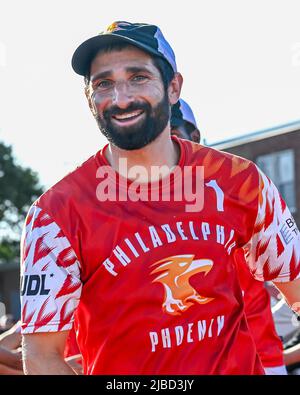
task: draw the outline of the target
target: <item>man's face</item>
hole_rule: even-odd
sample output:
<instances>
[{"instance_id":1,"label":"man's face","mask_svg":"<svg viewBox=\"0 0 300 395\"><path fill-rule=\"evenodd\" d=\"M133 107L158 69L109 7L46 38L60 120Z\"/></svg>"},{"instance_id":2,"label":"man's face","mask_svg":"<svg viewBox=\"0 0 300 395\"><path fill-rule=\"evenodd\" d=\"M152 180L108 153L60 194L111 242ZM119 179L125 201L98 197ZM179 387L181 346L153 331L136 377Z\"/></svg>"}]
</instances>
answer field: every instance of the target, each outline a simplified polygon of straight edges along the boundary
<instances>
[{"instance_id":1,"label":"man's face","mask_svg":"<svg viewBox=\"0 0 300 395\"><path fill-rule=\"evenodd\" d=\"M188 133L185 129L184 124L177 126L173 128L172 127L171 134L176 136L182 139L189 140L190 140L190 137Z\"/></svg>"},{"instance_id":2,"label":"man's face","mask_svg":"<svg viewBox=\"0 0 300 395\"><path fill-rule=\"evenodd\" d=\"M173 128L172 127L171 134L176 136L182 139L189 140L198 143L200 143L200 133L198 129L193 125L190 123L183 121L184 122L180 125Z\"/></svg>"},{"instance_id":3,"label":"man's face","mask_svg":"<svg viewBox=\"0 0 300 395\"><path fill-rule=\"evenodd\" d=\"M130 47L121 50L98 54L91 65L89 96L94 115L101 131L111 143L120 148L128 150L140 149L154 140L161 134L168 124L170 108L168 95L164 88L160 72L155 66L150 56L144 52L134 47Z\"/></svg>"}]
</instances>

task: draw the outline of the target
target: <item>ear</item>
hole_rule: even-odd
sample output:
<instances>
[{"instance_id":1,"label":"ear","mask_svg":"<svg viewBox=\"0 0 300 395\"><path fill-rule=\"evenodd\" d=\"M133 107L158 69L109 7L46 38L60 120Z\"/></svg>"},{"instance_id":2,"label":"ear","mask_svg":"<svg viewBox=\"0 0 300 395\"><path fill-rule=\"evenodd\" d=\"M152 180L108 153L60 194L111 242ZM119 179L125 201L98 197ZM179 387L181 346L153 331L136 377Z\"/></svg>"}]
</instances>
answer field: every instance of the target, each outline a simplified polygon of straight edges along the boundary
<instances>
[{"instance_id":1,"label":"ear","mask_svg":"<svg viewBox=\"0 0 300 395\"><path fill-rule=\"evenodd\" d=\"M92 98L91 95L89 86L86 86L85 89L85 95L87 99L89 107L94 117L96 116L97 112Z\"/></svg>"},{"instance_id":2,"label":"ear","mask_svg":"<svg viewBox=\"0 0 300 395\"><path fill-rule=\"evenodd\" d=\"M181 74L177 72L174 76L172 80L169 85L168 89L168 93L169 101L171 105L175 104L179 100L182 86L183 82L183 78Z\"/></svg>"}]
</instances>

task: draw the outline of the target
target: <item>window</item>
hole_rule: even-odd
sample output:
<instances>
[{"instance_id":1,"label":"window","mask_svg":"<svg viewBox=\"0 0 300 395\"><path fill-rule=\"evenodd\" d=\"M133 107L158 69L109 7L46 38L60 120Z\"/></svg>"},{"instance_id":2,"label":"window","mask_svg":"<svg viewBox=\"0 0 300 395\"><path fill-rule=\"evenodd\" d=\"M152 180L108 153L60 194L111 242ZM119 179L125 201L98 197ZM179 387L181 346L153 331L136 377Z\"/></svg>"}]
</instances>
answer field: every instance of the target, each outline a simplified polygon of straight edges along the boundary
<instances>
[{"instance_id":1,"label":"window","mask_svg":"<svg viewBox=\"0 0 300 395\"><path fill-rule=\"evenodd\" d=\"M256 162L259 168L274 182L289 208L292 213L296 212L295 182L294 159L294 151L290 149L256 157Z\"/></svg>"}]
</instances>

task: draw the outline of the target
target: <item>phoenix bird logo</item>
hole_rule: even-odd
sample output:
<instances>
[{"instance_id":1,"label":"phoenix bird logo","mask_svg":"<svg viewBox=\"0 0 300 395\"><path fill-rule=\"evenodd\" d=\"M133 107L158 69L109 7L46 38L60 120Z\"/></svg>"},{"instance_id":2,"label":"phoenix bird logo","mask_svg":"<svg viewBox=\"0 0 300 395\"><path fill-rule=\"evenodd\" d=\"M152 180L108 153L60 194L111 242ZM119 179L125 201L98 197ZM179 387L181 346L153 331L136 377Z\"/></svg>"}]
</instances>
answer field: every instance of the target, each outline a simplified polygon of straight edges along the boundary
<instances>
[{"instance_id":1,"label":"phoenix bird logo","mask_svg":"<svg viewBox=\"0 0 300 395\"><path fill-rule=\"evenodd\" d=\"M159 282L163 285L165 292L164 294L163 311L172 315L180 315L195 303L204 304L208 303L214 299L200 295L189 283L189 279L196 274L202 272L206 275L213 268L213 261L209 259L200 259L194 260L195 255L179 255L169 257L155 263L150 267L157 266L151 273L152 274L161 273L152 282Z\"/></svg>"}]
</instances>

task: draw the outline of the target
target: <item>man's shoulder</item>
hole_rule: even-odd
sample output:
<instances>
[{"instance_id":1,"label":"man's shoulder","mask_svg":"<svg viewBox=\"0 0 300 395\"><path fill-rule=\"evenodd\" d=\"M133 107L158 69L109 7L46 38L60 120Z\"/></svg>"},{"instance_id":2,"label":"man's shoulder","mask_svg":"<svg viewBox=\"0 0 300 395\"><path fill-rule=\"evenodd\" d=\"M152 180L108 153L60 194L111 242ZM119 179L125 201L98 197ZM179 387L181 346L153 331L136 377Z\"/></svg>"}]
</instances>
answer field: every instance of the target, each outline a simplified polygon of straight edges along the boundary
<instances>
[{"instance_id":1,"label":"man's shoulder","mask_svg":"<svg viewBox=\"0 0 300 395\"><path fill-rule=\"evenodd\" d=\"M250 160L246 158L233 154L223 151L218 150L212 147L196 143L189 141L185 141L186 147L189 152L188 155L190 158L198 162L202 162L204 166L222 167L241 168L248 168L256 172L256 167L254 163Z\"/></svg>"},{"instance_id":2,"label":"man's shoulder","mask_svg":"<svg viewBox=\"0 0 300 395\"><path fill-rule=\"evenodd\" d=\"M251 206L256 210L257 208L258 197L260 192L260 180L259 171L256 165L251 160L229 153L195 143L189 143L186 147L187 155L187 164L194 166L203 166L204 178L206 183L214 182L233 199L242 205Z\"/></svg>"}]
</instances>

